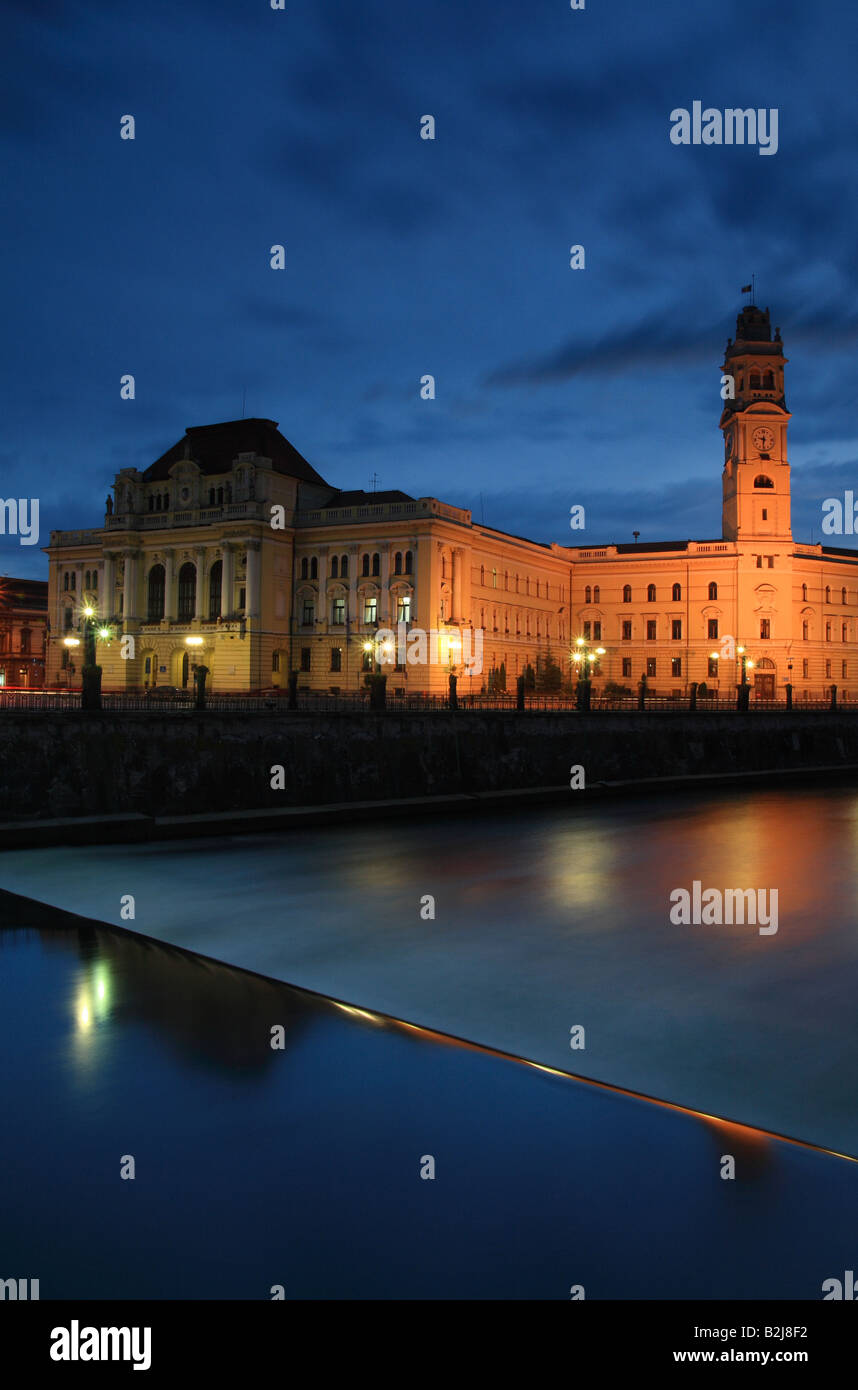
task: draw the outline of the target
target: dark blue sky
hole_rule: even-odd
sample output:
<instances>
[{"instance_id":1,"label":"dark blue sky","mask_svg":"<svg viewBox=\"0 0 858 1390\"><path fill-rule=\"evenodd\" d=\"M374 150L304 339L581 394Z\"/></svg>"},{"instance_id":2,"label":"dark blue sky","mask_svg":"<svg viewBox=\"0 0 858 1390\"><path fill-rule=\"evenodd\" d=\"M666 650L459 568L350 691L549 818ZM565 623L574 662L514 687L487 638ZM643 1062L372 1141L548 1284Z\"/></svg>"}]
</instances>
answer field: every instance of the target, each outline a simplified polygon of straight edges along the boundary
<instances>
[{"instance_id":1,"label":"dark blue sky","mask_svg":"<svg viewBox=\"0 0 858 1390\"><path fill-rule=\"evenodd\" d=\"M39 496L43 543L51 528L100 524L105 494L118 467L147 465L190 426L242 415L267 415L334 486L399 488L469 507L491 525L562 543L720 535L719 357L753 271L787 351L795 535L819 540L820 500L858 483L858 334L856 200L858 9L853 0L734 0L710 6L679 0L592 0L578 13L564 0L287 0L284 12L264 0L5 0L0 120L5 199L0 496ZM778 107L779 152L767 158L751 147L675 147L668 138L672 108ZM45 556L0 536L0 573L46 574ZM587 532L568 531L571 504L587 506ZM269 269L271 244L286 244L286 272ZM586 271L568 268L572 243L586 246ZM436 376L437 400L419 399L422 374ZM419 118L435 115L437 140L419 139ZM124 372L136 376L136 401L119 400ZM119 139L121 116L135 116L136 140Z\"/></svg>"}]
</instances>

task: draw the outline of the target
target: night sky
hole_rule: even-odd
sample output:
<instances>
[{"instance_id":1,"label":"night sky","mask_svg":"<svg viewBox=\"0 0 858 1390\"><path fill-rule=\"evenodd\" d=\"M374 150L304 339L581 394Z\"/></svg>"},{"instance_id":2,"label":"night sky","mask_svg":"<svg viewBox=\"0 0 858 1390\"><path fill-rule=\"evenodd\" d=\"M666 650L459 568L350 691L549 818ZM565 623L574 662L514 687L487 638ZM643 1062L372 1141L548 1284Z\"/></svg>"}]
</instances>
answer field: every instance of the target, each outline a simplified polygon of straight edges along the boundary
<instances>
[{"instance_id":1,"label":"night sky","mask_svg":"<svg viewBox=\"0 0 858 1390\"><path fill-rule=\"evenodd\" d=\"M332 485L400 489L466 506L492 526L563 543L720 536L720 361L751 274L785 341L796 538L820 540L821 500L858 484L858 333L855 151L858 8L853 0L732 0L712 6L681 0L592 0L578 13L564 0L287 0L284 12L264 0L4 0L2 112L4 319L0 496L40 497L42 545L51 529L101 524L106 493L120 466L145 467L193 425L249 414L270 417ZM671 109L703 106L779 108L779 152L763 157L755 147L674 147L669 138ZM0 573L47 576L42 550L0 536ZM588 531L569 532L571 504L587 506ZM286 245L286 271L269 268L269 247ZM571 244L586 246L586 270L569 269ZM420 400L420 377L434 374L438 399ZM120 400L122 374L135 374L136 400ZM435 142L420 139L420 116L437 119ZM134 115L136 139L120 140L120 118Z\"/></svg>"}]
</instances>

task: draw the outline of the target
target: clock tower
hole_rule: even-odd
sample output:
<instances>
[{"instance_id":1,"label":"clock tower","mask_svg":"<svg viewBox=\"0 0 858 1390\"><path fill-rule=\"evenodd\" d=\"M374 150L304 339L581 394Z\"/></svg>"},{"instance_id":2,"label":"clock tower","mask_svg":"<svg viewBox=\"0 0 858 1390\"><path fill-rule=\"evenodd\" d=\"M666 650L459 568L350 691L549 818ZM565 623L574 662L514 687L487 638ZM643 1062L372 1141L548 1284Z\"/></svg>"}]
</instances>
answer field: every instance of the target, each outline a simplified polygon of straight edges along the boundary
<instances>
[{"instance_id":1,"label":"clock tower","mask_svg":"<svg viewBox=\"0 0 858 1390\"><path fill-rule=\"evenodd\" d=\"M736 341L728 340L722 374L732 379L733 397L725 401L720 423L725 445L725 462L722 478L722 534L725 541L791 540L790 483L787 449L787 427L791 417L785 406L784 383L785 360L779 328L772 339L768 307L765 311L748 304L737 317Z\"/></svg>"}]
</instances>

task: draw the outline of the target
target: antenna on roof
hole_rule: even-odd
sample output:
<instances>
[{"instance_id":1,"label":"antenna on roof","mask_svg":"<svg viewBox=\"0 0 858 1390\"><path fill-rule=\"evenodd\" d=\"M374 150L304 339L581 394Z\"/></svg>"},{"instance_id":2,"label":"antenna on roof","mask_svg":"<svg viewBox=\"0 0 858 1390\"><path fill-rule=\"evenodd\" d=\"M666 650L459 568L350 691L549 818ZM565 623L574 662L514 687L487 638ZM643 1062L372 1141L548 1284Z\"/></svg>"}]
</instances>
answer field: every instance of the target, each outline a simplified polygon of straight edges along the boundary
<instances>
[{"instance_id":1,"label":"antenna on roof","mask_svg":"<svg viewBox=\"0 0 858 1390\"><path fill-rule=\"evenodd\" d=\"M640 533L638 530L634 530L633 535L635 543L637 543Z\"/></svg>"},{"instance_id":2,"label":"antenna on roof","mask_svg":"<svg viewBox=\"0 0 858 1390\"><path fill-rule=\"evenodd\" d=\"M378 475L374 472L371 476L370 480L371 486L371 490L374 494L377 490L377 485L379 481Z\"/></svg>"},{"instance_id":3,"label":"antenna on roof","mask_svg":"<svg viewBox=\"0 0 858 1390\"><path fill-rule=\"evenodd\" d=\"M243 419L245 416L246 394L246 387L243 387L242 408L242 413L241 418Z\"/></svg>"}]
</instances>

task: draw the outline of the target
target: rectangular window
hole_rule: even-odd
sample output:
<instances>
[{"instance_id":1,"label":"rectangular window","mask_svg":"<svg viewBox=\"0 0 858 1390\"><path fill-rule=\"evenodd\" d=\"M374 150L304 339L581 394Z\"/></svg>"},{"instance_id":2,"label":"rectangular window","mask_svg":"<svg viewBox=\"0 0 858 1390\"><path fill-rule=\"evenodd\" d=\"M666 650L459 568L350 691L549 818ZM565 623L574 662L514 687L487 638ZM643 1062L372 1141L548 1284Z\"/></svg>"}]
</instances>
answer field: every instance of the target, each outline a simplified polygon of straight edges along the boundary
<instances>
[{"instance_id":1,"label":"rectangular window","mask_svg":"<svg viewBox=\"0 0 858 1390\"><path fill-rule=\"evenodd\" d=\"M808 679L809 675L809 658L804 658L802 662L803 671L802 673L804 679Z\"/></svg>"},{"instance_id":2,"label":"rectangular window","mask_svg":"<svg viewBox=\"0 0 858 1390\"><path fill-rule=\"evenodd\" d=\"M841 630L841 639L844 643L848 641L848 627L846 623L843 623Z\"/></svg>"},{"instance_id":3,"label":"rectangular window","mask_svg":"<svg viewBox=\"0 0 858 1390\"><path fill-rule=\"evenodd\" d=\"M594 640L601 640L602 635L601 628L601 621L594 621L593 628L593 636Z\"/></svg>"},{"instance_id":4,"label":"rectangular window","mask_svg":"<svg viewBox=\"0 0 858 1390\"><path fill-rule=\"evenodd\" d=\"M647 620L646 627L646 641L656 641L656 634L657 620Z\"/></svg>"},{"instance_id":5,"label":"rectangular window","mask_svg":"<svg viewBox=\"0 0 858 1390\"><path fill-rule=\"evenodd\" d=\"M332 647L331 651L330 668L331 672L340 672L342 669L342 649L338 647Z\"/></svg>"},{"instance_id":6,"label":"rectangular window","mask_svg":"<svg viewBox=\"0 0 858 1390\"><path fill-rule=\"evenodd\" d=\"M718 659L710 656L708 659L708 663L707 674L709 678L717 678L719 673L719 663Z\"/></svg>"},{"instance_id":7,"label":"rectangular window","mask_svg":"<svg viewBox=\"0 0 858 1390\"><path fill-rule=\"evenodd\" d=\"M763 559L762 555L756 555L756 567L761 568L763 567L762 563Z\"/></svg>"},{"instance_id":8,"label":"rectangular window","mask_svg":"<svg viewBox=\"0 0 858 1390\"><path fill-rule=\"evenodd\" d=\"M307 647L301 648L300 665L301 672L309 672L311 669L311 648Z\"/></svg>"},{"instance_id":9,"label":"rectangular window","mask_svg":"<svg viewBox=\"0 0 858 1390\"><path fill-rule=\"evenodd\" d=\"M677 657L671 658L671 673L674 678L681 677L682 671L682 665L681 658Z\"/></svg>"},{"instance_id":10,"label":"rectangular window","mask_svg":"<svg viewBox=\"0 0 858 1390\"><path fill-rule=\"evenodd\" d=\"M681 640L682 634L682 623L681 619L674 619L672 622L672 640Z\"/></svg>"},{"instance_id":11,"label":"rectangular window","mask_svg":"<svg viewBox=\"0 0 858 1390\"><path fill-rule=\"evenodd\" d=\"M411 620L411 595L400 596L397 602L397 622L409 623Z\"/></svg>"},{"instance_id":12,"label":"rectangular window","mask_svg":"<svg viewBox=\"0 0 858 1390\"><path fill-rule=\"evenodd\" d=\"M280 668L280 653L276 650L272 655L272 671L279 674Z\"/></svg>"},{"instance_id":13,"label":"rectangular window","mask_svg":"<svg viewBox=\"0 0 858 1390\"><path fill-rule=\"evenodd\" d=\"M585 640L590 640L592 635L591 630L591 622L588 620L583 623L583 632Z\"/></svg>"},{"instance_id":14,"label":"rectangular window","mask_svg":"<svg viewBox=\"0 0 858 1390\"><path fill-rule=\"evenodd\" d=\"M302 621L302 626L311 626L314 622L315 606L313 600L304 600L303 606Z\"/></svg>"},{"instance_id":15,"label":"rectangular window","mask_svg":"<svg viewBox=\"0 0 858 1390\"><path fill-rule=\"evenodd\" d=\"M622 640L630 641L632 637L632 624L630 620L624 620L622 623Z\"/></svg>"},{"instance_id":16,"label":"rectangular window","mask_svg":"<svg viewBox=\"0 0 858 1390\"><path fill-rule=\"evenodd\" d=\"M767 509L763 508L765 509L762 509L762 520L766 522L768 515Z\"/></svg>"},{"instance_id":17,"label":"rectangular window","mask_svg":"<svg viewBox=\"0 0 858 1390\"><path fill-rule=\"evenodd\" d=\"M831 622L827 621L825 625L825 640L831 642Z\"/></svg>"},{"instance_id":18,"label":"rectangular window","mask_svg":"<svg viewBox=\"0 0 858 1390\"><path fill-rule=\"evenodd\" d=\"M768 640L771 636L771 624L770 619L765 618L760 620L760 636L761 640Z\"/></svg>"},{"instance_id":19,"label":"rectangular window","mask_svg":"<svg viewBox=\"0 0 858 1390\"><path fill-rule=\"evenodd\" d=\"M774 556L768 556L768 568L772 569L774 568L775 558Z\"/></svg>"},{"instance_id":20,"label":"rectangular window","mask_svg":"<svg viewBox=\"0 0 858 1390\"><path fill-rule=\"evenodd\" d=\"M631 677L632 671L632 663L631 658L622 658L622 673L623 677Z\"/></svg>"},{"instance_id":21,"label":"rectangular window","mask_svg":"<svg viewBox=\"0 0 858 1390\"><path fill-rule=\"evenodd\" d=\"M377 610L378 602L376 598L372 597L364 599L364 616L363 621L367 624L371 624L377 622Z\"/></svg>"},{"instance_id":22,"label":"rectangular window","mask_svg":"<svg viewBox=\"0 0 858 1390\"><path fill-rule=\"evenodd\" d=\"M826 678L831 678L831 660L827 659L825 663L825 674Z\"/></svg>"},{"instance_id":23,"label":"rectangular window","mask_svg":"<svg viewBox=\"0 0 858 1390\"><path fill-rule=\"evenodd\" d=\"M847 661L843 660L841 664L842 668L841 673L843 679L846 679L848 674L848 665Z\"/></svg>"},{"instance_id":24,"label":"rectangular window","mask_svg":"<svg viewBox=\"0 0 858 1390\"><path fill-rule=\"evenodd\" d=\"M239 591L239 606L240 610L245 610L246 606L246 587L241 587Z\"/></svg>"},{"instance_id":25,"label":"rectangular window","mask_svg":"<svg viewBox=\"0 0 858 1390\"><path fill-rule=\"evenodd\" d=\"M718 619L708 619L708 639L718 639Z\"/></svg>"},{"instance_id":26,"label":"rectangular window","mask_svg":"<svg viewBox=\"0 0 858 1390\"><path fill-rule=\"evenodd\" d=\"M345 597L338 597L333 600L332 605L332 625L344 625L345 621ZM335 651L340 649L331 649Z\"/></svg>"},{"instance_id":27,"label":"rectangular window","mask_svg":"<svg viewBox=\"0 0 858 1390\"><path fill-rule=\"evenodd\" d=\"M656 658L648 658L646 662L646 673L648 677L654 677L656 674Z\"/></svg>"}]
</instances>

